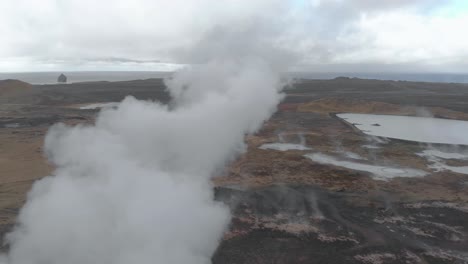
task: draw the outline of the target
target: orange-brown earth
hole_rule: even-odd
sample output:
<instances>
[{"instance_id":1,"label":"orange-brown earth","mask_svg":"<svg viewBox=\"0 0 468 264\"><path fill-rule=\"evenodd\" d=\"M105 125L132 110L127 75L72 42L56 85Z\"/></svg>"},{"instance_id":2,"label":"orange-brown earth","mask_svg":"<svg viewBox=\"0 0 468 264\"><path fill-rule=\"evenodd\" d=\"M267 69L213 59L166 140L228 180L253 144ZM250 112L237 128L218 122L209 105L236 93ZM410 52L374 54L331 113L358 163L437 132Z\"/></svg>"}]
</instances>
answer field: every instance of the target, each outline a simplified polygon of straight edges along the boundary
<instances>
[{"instance_id":1,"label":"orange-brown earth","mask_svg":"<svg viewBox=\"0 0 468 264\"><path fill-rule=\"evenodd\" d=\"M28 84L28 83L17 80L0 80L0 96L3 97L12 97L29 93L32 89L32 85Z\"/></svg>"}]
</instances>

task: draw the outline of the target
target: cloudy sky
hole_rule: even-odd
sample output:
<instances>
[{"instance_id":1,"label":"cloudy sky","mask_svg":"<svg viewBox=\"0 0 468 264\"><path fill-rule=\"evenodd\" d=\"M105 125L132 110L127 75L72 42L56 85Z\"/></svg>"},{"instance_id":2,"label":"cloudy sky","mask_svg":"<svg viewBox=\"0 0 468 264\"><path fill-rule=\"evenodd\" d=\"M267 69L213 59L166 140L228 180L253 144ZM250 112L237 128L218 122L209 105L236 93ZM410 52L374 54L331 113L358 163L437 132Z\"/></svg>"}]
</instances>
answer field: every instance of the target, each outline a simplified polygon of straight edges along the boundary
<instances>
[{"instance_id":1,"label":"cloudy sky","mask_svg":"<svg viewBox=\"0 0 468 264\"><path fill-rule=\"evenodd\" d=\"M248 39L264 48L254 49L266 56L274 52L293 59L291 70L326 71L403 71L426 72L464 72L468 67L468 1L464 0L234 0L97 0L0 0L0 72L84 70L170 70L178 64L200 63L206 60L205 51L230 48L242 49L242 39Z\"/></svg>"}]
</instances>

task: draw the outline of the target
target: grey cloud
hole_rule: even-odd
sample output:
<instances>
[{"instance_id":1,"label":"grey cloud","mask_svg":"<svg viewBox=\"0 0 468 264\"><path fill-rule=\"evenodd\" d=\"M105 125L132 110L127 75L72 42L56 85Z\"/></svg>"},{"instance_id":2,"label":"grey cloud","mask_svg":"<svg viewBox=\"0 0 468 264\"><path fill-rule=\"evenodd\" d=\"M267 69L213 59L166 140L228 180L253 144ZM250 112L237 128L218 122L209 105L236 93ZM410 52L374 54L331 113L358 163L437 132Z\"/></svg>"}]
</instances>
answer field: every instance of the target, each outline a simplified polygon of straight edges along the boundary
<instances>
[{"instance_id":1,"label":"grey cloud","mask_svg":"<svg viewBox=\"0 0 468 264\"><path fill-rule=\"evenodd\" d=\"M281 60L301 64L328 63L335 63L341 58L346 58L350 54L357 54L363 62L372 62L373 58L365 51L372 51L375 40L373 34L363 34L360 23L362 16L372 17L391 12L409 12L413 14L424 14L445 5L449 5L451 1L419 0L349 0L305 1L299 5L294 5L294 1L265 0L253 1L240 1L228 0L223 2L211 0L188 1L176 0L168 2L163 0L149 1L144 0L130 1L110 1L72 0L60 2L49 0L40 1L19 0L15 2L8 1L0 2L0 8L5 16L0 17L0 35L9 37L0 42L0 56L5 62L9 58L27 58L39 65L42 61L53 60L60 63L57 67L68 64L70 69L74 65L112 63L142 65L158 61L181 63L201 62L205 60L205 51L197 47L204 47L213 52L232 49L241 50L245 48L261 57L266 57L270 53L283 54ZM252 47L242 47L238 35L253 39ZM382 63L393 63L395 58L388 55ZM0 70L5 69L5 63L0 65ZM194 49L198 49L198 53L189 52ZM220 38L230 40L223 43ZM282 56L274 56L278 59Z\"/></svg>"}]
</instances>

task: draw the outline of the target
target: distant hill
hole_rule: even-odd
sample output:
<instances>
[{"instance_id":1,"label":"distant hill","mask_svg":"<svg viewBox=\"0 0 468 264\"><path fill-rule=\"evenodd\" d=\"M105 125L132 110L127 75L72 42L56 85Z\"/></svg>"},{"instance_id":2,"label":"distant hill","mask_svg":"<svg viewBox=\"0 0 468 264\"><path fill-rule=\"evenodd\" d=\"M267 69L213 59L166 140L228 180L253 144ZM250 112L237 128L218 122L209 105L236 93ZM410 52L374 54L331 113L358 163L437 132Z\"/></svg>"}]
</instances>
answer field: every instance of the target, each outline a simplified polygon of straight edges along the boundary
<instances>
[{"instance_id":1,"label":"distant hill","mask_svg":"<svg viewBox=\"0 0 468 264\"><path fill-rule=\"evenodd\" d=\"M8 97L13 96L24 94L30 92L32 88L32 85L28 83L21 81L12 79L8 79L6 80L0 80L0 96L4 97Z\"/></svg>"}]
</instances>

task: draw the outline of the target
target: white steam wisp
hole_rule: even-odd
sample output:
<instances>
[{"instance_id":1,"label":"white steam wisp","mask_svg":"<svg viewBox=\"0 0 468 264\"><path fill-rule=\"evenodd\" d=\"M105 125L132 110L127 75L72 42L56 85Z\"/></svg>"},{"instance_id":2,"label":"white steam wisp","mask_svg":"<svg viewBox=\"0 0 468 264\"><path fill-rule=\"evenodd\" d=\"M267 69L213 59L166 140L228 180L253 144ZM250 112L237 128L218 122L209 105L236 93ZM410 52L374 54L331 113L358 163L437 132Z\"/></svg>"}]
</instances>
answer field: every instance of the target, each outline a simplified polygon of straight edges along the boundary
<instances>
[{"instance_id":1,"label":"white steam wisp","mask_svg":"<svg viewBox=\"0 0 468 264\"><path fill-rule=\"evenodd\" d=\"M59 124L52 127L46 137L45 149L51 162L57 166L53 175L36 182L28 196L27 202L20 212L17 225L7 238L10 249L0 262L11 264L90 264L209 263L229 221L229 210L222 204L214 201L210 178L238 154L245 150L244 139L245 134L254 133L275 110L282 97L280 76L265 63L253 60L245 63L233 62L214 62L181 71L168 82L168 88L175 101L169 106L128 97L115 109L104 109L97 118L95 125L71 127Z\"/></svg>"}]
</instances>

